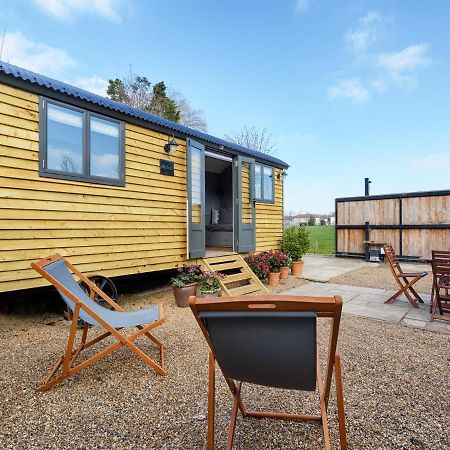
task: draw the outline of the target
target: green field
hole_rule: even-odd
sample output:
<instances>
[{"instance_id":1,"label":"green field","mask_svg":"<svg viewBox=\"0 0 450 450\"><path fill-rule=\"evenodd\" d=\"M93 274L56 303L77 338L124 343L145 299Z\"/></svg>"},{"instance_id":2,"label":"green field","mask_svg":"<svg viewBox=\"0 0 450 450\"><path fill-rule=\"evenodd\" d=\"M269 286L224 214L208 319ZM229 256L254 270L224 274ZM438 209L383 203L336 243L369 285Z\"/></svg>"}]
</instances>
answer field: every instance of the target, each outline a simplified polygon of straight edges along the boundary
<instances>
[{"instance_id":1,"label":"green field","mask_svg":"<svg viewBox=\"0 0 450 450\"><path fill-rule=\"evenodd\" d=\"M306 228L309 233L311 242L310 247L308 253L328 254L334 254L335 250L335 225L329 225L327 226L307 226Z\"/></svg>"}]
</instances>

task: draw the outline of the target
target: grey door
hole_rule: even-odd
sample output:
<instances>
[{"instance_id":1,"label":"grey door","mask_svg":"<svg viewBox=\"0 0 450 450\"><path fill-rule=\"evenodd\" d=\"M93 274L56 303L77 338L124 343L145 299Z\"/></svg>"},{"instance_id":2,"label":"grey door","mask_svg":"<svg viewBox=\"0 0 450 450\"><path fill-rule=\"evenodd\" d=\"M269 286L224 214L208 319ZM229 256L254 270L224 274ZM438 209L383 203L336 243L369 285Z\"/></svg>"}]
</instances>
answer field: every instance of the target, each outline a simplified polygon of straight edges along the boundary
<instances>
[{"instance_id":1,"label":"grey door","mask_svg":"<svg viewBox=\"0 0 450 450\"><path fill-rule=\"evenodd\" d=\"M188 204L188 255L189 259L203 257L205 254L205 146L190 139L187 139L187 182Z\"/></svg>"},{"instance_id":2,"label":"grey door","mask_svg":"<svg viewBox=\"0 0 450 450\"><path fill-rule=\"evenodd\" d=\"M254 251L256 246L256 223L255 212L254 189L254 177L255 163L254 159L238 156L235 163L235 219L235 248L239 253Z\"/></svg>"}]
</instances>

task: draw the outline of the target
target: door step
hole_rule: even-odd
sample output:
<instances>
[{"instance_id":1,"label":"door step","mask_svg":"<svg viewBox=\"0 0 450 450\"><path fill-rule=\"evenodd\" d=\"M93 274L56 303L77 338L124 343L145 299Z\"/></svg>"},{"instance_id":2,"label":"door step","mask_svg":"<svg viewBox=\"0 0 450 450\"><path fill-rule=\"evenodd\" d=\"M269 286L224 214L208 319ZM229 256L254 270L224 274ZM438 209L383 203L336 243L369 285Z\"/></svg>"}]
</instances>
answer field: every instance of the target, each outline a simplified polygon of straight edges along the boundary
<instances>
[{"instance_id":1,"label":"door step","mask_svg":"<svg viewBox=\"0 0 450 450\"><path fill-rule=\"evenodd\" d=\"M219 273L227 276L220 282L223 296L237 296L258 293L264 294L268 293L267 289L264 285L252 271L239 253L230 253L224 255L208 257L203 258L203 264L207 270Z\"/></svg>"}]
</instances>

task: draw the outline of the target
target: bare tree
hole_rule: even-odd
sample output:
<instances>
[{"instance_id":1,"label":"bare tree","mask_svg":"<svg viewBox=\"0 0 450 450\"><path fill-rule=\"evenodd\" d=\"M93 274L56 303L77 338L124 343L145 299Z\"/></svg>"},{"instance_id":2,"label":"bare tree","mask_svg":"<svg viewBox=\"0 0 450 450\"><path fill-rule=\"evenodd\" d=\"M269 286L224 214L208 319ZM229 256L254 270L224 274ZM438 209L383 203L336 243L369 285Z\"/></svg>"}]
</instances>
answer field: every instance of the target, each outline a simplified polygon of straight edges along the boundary
<instances>
[{"instance_id":1,"label":"bare tree","mask_svg":"<svg viewBox=\"0 0 450 450\"><path fill-rule=\"evenodd\" d=\"M179 122L180 118L180 113L174 100L169 97L166 92L167 89L163 81L153 84L145 77L133 73L130 66L130 73L122 79L118 78L109 80L107 91L107 95L113 100L124 103L175 122Z\"/></svg>"},{"instance_id":2,"label":"bare tree","mask_svg":"<svg viewBox=\"0 0 450 450\"><path fill-rule=\"evenodd\" d=\"M229 141L243 146L249 148L268 154L272 154L276 151L275 146L276 144L272 142L272 134L266 129L268 128L258 129L255 127L250 127L244 126L240 131L234 132L230 135L225 135L225 139Z\"/></svg>"},{"instance_id":3,"label":"bare tree","mask_svg":"<svg viewBox=\"0 0 450 450\"><path fill-rule=\"evenodd\" d=\"M207 133L207 123L203 115L203 111L198 109L193 109L189 104L188 100L181 93L174 90L170 90L168 96L174 101L177 106L177 108L180 112L180 123L185 126L199 130Z\"/></svg>"},{"instance_id":4,"label":"bare tree","mask_svg":"<svg viewBox=\"0 0 450 450\"><path fill-rule=\"evenodd\" d=\"M70 156L66 153L61 152L60 155L60 167L62 171L72 173L78 173L78 166Z\"/></svg>"}]
</instances>

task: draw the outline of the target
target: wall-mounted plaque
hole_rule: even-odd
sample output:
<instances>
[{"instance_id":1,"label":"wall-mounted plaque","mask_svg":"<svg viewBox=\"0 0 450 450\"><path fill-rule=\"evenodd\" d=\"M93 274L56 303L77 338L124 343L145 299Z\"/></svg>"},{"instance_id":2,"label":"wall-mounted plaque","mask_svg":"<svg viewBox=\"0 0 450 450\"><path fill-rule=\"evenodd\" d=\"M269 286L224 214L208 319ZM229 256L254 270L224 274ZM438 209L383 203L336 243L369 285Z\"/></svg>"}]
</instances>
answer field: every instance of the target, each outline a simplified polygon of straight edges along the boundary
<instances>
[{"instance_id":1,"label":"wall-mounted plaque","mask_svg":"<svg viewBox=\"0 0 450 450\"><path fill-rule=\"evenodd\" d=\"M172 161L160 159L160 174L173 176L174 174L174 162Z\"/></svg>"}]
</instances>

